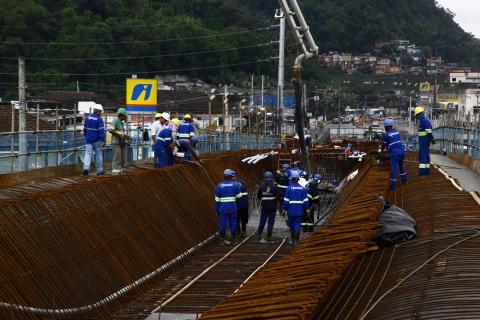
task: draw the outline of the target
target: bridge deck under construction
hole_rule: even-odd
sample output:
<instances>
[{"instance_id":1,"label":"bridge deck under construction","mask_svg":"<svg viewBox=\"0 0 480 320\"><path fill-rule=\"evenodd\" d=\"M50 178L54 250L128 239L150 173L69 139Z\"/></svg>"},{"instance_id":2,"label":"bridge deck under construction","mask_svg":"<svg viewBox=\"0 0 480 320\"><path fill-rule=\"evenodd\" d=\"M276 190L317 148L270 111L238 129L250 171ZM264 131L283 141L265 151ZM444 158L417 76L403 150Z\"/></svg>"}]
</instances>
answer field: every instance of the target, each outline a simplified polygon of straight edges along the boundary
<instances>
[{"instance_id":1,"label":"bridge deck under construction","mask_svg":"<svg viewBox=\"0 0 480 320\"><path fill-rule=\"evenodd\" d=\"M221 154L207 158L202 166L192 164L157 170L140 167L121 177L51 179L37 184L0 189L0 284L0 317L7 319L145 319L151 314L179 313L192 315L192 319L201 314L201 319L385 319L468 319L480 317L480 309L475 303L480 285L478 266L480 257L474 253L478 244L480 212L478 195L464 191L441 171L434 168L428 178L417 177L414 156L409 156L408 169L411 183L387 195L388 170L369 160L355 163L339 159L339 154L326 149L312 153L313 164L319 171L332 172L343 178L353 173L325 212L321 225L295 249L287 245L280 236L273 245L259 245L253 238L243 239L234 246L220 248L215 237L216 218L213 212L213 186L218 182L225 167L236 169L253 190L260 181L261 173L278 166L278 156L273 156L255 166L241 163L241 159L254 153L247 151ZM418 238L395 248L372 251L369 242L378 225L377 218L383 205L375 197L382 194L404 209L418 221Z\"/></svg>"}]
</instances>

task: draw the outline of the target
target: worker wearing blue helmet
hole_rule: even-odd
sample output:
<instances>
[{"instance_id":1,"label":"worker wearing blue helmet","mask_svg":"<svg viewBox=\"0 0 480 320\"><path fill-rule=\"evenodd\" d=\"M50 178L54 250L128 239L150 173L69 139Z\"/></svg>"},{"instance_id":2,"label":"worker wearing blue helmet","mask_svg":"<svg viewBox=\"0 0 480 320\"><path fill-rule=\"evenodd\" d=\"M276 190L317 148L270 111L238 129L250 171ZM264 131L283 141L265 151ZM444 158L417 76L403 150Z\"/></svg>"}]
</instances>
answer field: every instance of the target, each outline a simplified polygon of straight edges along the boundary
<instances>
[{"instance_id":1,"label":"worker wearing blue helmet","mask_svg":"<svg viewBox=\"0 0 480 320\"><path fill-rule=\"evenodd\" d=\"M299 242L301 227L301 222L303 217L306 211L308 214L309 204L307 190L298 183L301 174L295 171L290 174L291 182L284 196L282 208L287 211L288 219L288 225L290 229L291 236L289 242L291 244L297 245Z\"/></svg>"},{"instance_id":2,"label":"worker wearing blue helmet","mask_svg":"<svg viewBox=\"0 0 480 320\"><path fill-rule=\"evenodd\" d=\"M386 133L383 135L382 142L382 147L388 149L391 167L391 175L390 179L389 190L394 190L397 185L398 173L400 170L400 177L402 183L406 183L408 179L406 171L403 164L405 155L405 146L399 133L399 132L393 129L394 121L391 119L387 119L384 121L384 125Z\"/></svg>"},{"instance_id":3,"label":"worker wearing blue helmet","mask_svg":"<svg viewBox=\"0 0 480 320\"><path fill-rule=\"evenodd\" d=\"M215 193L215 210L220 219L220 230L221 244L223 245L232 243L225 238L227 224L228 224L232 237L232 241L234 242L236 238L237 224L237 200L241 198L242 194L238 183L234 181L235 172L227 168L224 172L224 181L217 185Z\"/></svg>"}]
</instances>

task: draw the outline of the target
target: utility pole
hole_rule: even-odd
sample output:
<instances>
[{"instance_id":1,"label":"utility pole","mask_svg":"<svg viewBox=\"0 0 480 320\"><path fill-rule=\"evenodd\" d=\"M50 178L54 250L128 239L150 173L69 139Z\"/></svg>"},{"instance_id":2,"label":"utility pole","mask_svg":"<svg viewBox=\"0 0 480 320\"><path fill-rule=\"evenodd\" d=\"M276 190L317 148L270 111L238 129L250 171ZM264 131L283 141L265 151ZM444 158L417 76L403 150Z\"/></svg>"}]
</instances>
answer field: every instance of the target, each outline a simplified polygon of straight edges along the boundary
<instances>
[{"instance_id":1,"label":"utility pole","mask_svg":"<svg viewBox=\"0 0 480 320\"><path fill-rule=\"evenodd\" d=\"M80 91L79 81L77 79L76 84L76 88L77 92L81 92Z\"/></svg>"},{"instance_id":2,"label":"utility pole","mask_svg":"<svg viewBox=\"0 0 480 320\"><path fill-rule=\"evenodd\" d=\"M281 137L282 131L283 116L284 106L284 74L285 52L285 16L282 10L278 9L275 14L275 18L280 20L279 50L279 55L278 78L278 98L277 105L278 127L278 133Z\"/></svg>"},{"instance_id":3,"label":"utility pole","mask_svg":"<svg viewBox=\"0 0 480 320\"><path fill-rule=\"evenodd\" d=\"M295 118L297 125L297 133L299 137L300 147L305 171L311 173L309 156L307 147L305 141L305 135L303 123L303 111L301 102L302 92L302 87L303 61L318 56L319 49L314 40L309 27L306 22L299 6L297 0L278 0L287 21L296 41L300 51L295 60L293 68L293 73L294 77L293 82L295 90Z\"/></svg>"},{"instance_id":4,"label":"utility pole","mask_svg":"<svg viewBox=\"0 0 480 320\"><path fill-rule=\"evenodd\" d=\"M26 71L25 60L22 56L18 58L19 74L19 128L19 152L22 156L19 156L19 168L18 166L19 171L25 171L28 169L27 146L27 139L25 131L27 131L26 124L27 126L26 107Z\"/></svg>"},{"instance_id":5,"label":"utility pole","mask_svg":"<svg viewBox=\"0 0 480 320\"><path fill-rule=\"evenodd\" d=\"M223 125L223 131L225 134L226 130L228 113L228 94L229 96L228 90L228 86L226 85L225 84L224 88L223 109L223 118L224 116Z\"/></svg>"}]
</instances>

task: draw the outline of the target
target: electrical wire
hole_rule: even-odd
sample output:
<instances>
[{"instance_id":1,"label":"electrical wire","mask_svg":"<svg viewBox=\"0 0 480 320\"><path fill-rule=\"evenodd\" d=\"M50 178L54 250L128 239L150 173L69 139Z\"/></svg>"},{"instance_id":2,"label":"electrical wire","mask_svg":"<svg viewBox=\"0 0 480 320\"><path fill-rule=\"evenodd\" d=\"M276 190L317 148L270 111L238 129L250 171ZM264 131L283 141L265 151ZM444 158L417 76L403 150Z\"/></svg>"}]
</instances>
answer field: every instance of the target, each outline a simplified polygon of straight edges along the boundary
<instances>
[{"instance_id":1,"label":"electrical wire","mask_svg":"<svg viewBox=\"0 0 480 320\"><path fill-rule=\"evenodd\" d=\"M110 25L98 26L88 26L88 29L102 29L119 30L128 29L147 28L151 28L155 27L164 26L164 24L160 23L154 24L146 24L124 25L114 26ZM255 12L236 15L226 16L222 16L223 19L233 19L233 18L249 16L249 17L264 14L262 13L272 12L272 10L260 10ZM28 26L13 26L9 25L4 28L14 29L27 30L36 30ZM193 18L197 19L203 23L207 21L213 21L218 22L218 17L212 18L202 18L197 16ZM49 28L42 28L42 30L47 30L51 31L60 29L55 27L51 27ZM167 18L176 18L173 16L168 16Z\"/></svg>"},{"instance_id":2,"label":"electrical wire","mask_svg":"<svg viewBox=\"0 0 480 320\"><path fill-rule=\"evenodd\" d=\"M233 32L227 33L221 33L209 35L195 36L179 38L160 39L150 40L125 41L115 42L24 42L4 41L0 42L0 44L9 45L25 45L58 46L68 46L101 45L112 45L133 44L156 43L172 42L176 41L191 40L203 39L210 38L225 37L235 35L245 34L250 33L254 33L260 31L268 31L278 27L278 25L271 25L265 27L247 30Z\"/></svg>"},{"instance_id":3,"label":"electrical wire","mask_svg":"<svg viewBox=\"0 0 480 320\"><path fill-rule=\"evenodd\" d=\"M265 47L269 46L273 44L273 42L267 42L254 45L241 47L225 48L212 50L200 51L194 51L181 53L167 54L155 55L135 56L113 57L98 57L90 58L92 57L76 58L49 58L29 57L25 57L24 60L39 61L86 61L109 60L128 60L141 59L154 58L175 57L195 55L199 55L216 53L234 51L246 49ZM5 60L19 60L15 57L0 57L0 59Z\"/></svg>"},{"instance_id":4,"label":"electrical wire","mask_svg":"<svg viewBox=\"0 0 480 320\"><path fill-rule=\"evenodd\" d=\"M161 70L141 71L122 72L102 73L41 73L29 74L29 77L42 76L98 76L121 75L141 74L162 73L166 73L179 72L200 70L215 69L220 68L237 66L253 64L263 63L272 61L277 58L267 58L269 59L264 59L228 64L199 67L180 69ZM0 75L16 75L19 73L0 73Z\"/></svg>"}]
</instances>

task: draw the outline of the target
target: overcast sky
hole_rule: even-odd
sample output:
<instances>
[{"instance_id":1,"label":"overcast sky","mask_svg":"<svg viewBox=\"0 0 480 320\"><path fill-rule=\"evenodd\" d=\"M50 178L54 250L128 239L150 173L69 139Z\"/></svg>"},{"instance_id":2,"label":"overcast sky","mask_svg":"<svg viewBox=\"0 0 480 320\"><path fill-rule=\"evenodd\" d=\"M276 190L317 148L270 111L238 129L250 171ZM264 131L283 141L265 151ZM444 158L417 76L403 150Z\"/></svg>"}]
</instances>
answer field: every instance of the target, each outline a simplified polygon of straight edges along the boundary
<instances>
[{"instance_id":1,"label":"overcast sky","mask_svg":"<svg viewBox=\"0 0 480 320\"><path fill-rule=\"evenodd\" d=\"M480 0L436 0L439 4L455 13L455 21L466 31L471 33L475 35L475 37L480 39Z\"/></svg>"}]
</instances>

